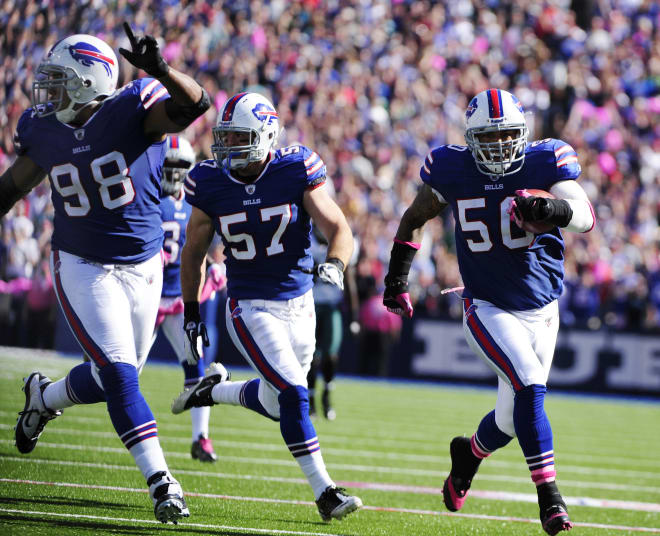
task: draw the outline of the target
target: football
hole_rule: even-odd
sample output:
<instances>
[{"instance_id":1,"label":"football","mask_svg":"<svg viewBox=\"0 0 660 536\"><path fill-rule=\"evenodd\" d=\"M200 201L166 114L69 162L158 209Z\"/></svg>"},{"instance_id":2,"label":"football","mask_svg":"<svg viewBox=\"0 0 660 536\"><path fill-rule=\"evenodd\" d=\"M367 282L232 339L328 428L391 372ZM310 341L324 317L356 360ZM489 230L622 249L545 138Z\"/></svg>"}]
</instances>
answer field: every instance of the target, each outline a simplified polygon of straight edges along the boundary
<instances>
[{"instance_id":1,"label":"football","mask_svg":"<svg viewBox=\"0 0 660 536\"><path fill-rule=\"evenodd\" d=\"M520 226L523 230L537 234L545 233L551 231L555 226L551 224L542 222L523 222ZM547 191L539 189L527 189L523 190L517 190L515 194L520 195L537 197L552 198L556 198L553 194ZM528 195L525 195L524 192Z\"/></svg>"}]
</instances>

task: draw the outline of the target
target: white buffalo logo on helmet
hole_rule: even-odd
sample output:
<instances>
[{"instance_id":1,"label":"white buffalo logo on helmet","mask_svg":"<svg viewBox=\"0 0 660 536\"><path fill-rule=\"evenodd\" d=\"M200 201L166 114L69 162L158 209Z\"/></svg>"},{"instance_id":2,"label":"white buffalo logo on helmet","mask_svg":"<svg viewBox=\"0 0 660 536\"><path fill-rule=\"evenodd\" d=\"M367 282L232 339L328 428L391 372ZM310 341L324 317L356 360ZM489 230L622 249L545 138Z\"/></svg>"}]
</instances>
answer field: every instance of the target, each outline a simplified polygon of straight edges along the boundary
<instances>
[{"instance_id":1,"label":"white buffalo logo on helmet","mask_svg":"<svg viewBox=\"0 0 660 536\"><path fill-rule=\"evenodd\" d=\"M272 125L273 121L278 119L278 115L275 110L264 103L258 103L252 110L253 115L260 121L264 122L268 125Z\"/></svg>"}]
</instances>

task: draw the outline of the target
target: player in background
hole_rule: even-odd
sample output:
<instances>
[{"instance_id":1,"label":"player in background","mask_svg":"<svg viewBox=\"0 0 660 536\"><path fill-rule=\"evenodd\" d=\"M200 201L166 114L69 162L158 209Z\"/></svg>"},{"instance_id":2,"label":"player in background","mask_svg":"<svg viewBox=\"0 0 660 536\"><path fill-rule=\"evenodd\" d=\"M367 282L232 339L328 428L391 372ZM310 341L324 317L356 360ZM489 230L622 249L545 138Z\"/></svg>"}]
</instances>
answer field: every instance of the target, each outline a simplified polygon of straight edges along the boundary
<instances>
[{"instance_id":1,"label":"player in background","mask_svg":"<svg viewBox=\"0 0 660 536\"><path fill-rule=\"evenodd\" d=\"M280 423L281 435L312 487L320 515L326 521L344 516L360 507L361 501L335 485L326 469L316 432L310 419L306 378L315 348L315 320L312 286L313 270L322 279L343 289L343 270L352 253L353 237L344 215L325 190L326 168L319 155L304 146L296 145L273 151L280 129L277 112L267 98L255 93L239 93L229 99L219 114L212 149L215 159L197 163L183 185L188 200L193 207L182 256L181 274L188 353L198 359L206 331L200 317L198 300L205 257L215 231L221 236L225 246L228 298L226 308L227 329L235 345L260 376L248 381L228 382L225 371L208 375L193 388L182 393L173 403L172 411L176 414L193 407L210 406L218 403L241 405ZM311 218L328 239L327 259L315 269L310 250Z\"/></svg>"},{"instance_id":2,"label":"player in background","mask_svg":"<svg viewBox=\"0 0 660 536\"><path fill-rule=\"evenodd\" d=\"M161 166L165 152L165 133L181 131L210 107L208 94L191 78L169 67L161 56L155 39L149 35L136 39L127 23L123 24L133 50L118 50L131 64L145 71L150 77L135 80L117 91L118 61L113 50L104 41L90 35L76 34L57 42L39 65L33 87L32 105L19 119L15 139L18 158L0 177L0 217L48 175L55 212L51 267L57 298L77 341L92 361L75 366L65 377L55 382L35 371L24 381L25 405L15 428L15 442L20 453L31 453L48 421L60 415L62 410L75 404L106 403L113 426L147 481L156 519L166 523L190 515L180 486L170 473L159 442L156 421L138 386L138 371L148 354L162 287L161 247L163 240L159 207Z\"/></svg>"},{"instance_id":3,"label":"player in background","mask_svg":"<svg viewBox=\"0 0 660 536\"><path fill-rule=\"evenodd\" d=\"M163 246L165 259L163 274L163 288L152 343L156 340L158 330L161 329L175 352L184 372L184 388L188 388L196 384L204 375L204 361L203 357L194 363L188 363L184 349L183 314L183 301L181 295L180 268L180 255L185 239L186 228L192 208L186 201L182 186L184 180L195 162L195 153L189 142L181 136L172 135L168 137L161 184L162 196L160 206L162 225L165 236ZM210 407L191 408L192 434L191 457L204 462L213 462L217 460L209 435L209 425ZM216 263L209 267L200 302L204 301L225 285L224 268Z\"/></svg>"},{"instance_id":4,"label":"player in background","mask_svg":"<svg viewBox=\"0 0 660 536\"><path fill-rule=\"evenodd\" d=\"M321 371L325 383L321 399L323 415L328 420L336 420L336 412L332 405L331 394L334 389L333 381L336 374L343 335L342 305L347 301L350 316L349 329L354 336L360 332L357 289L354 270L359 250L356 243L352 257L345 271L345 292L336 286L317 277L314 279L313 294L316 318L316 348L307 378L309 400L310 416L316 417L315 390L318 372ZM316 265L324 263L327 255L327 241L316 225L312 227L312 255ZM326 184L330 191L334 191L331 181L327 180Z\"/></svg>"},{"instance_id":5,"label":"player in background","mask_svg":"<svg viewBox=\"0 0 660 536\"><path fill-rule=\"evenodd\" d=\"M498 393L495 409L484 417L471 438L457 437L450 442L452 468L443 488L444 503L449 510L456 511L463 506L473 478L482 460L517 437L537 491L542 527L550 535L572 528L565 504L556 485L552 430L544 408L544 398L559 324L557 300L562 291L564 247L561 230L586 233L594 226L594 215L585 192L576 181L580 173L577 154L571 146L561 140L547 139L527 144L528 131L521 104L515 96L503 90L489 89L472 98L466 112L466 146L446 145L431 150L420 172L423 184L415 199L402 217L392 249L383 302L393 312L411 318L413 311L408 292L407 276L416 251L420 247L425 223L450 206L455 219L455 235L458 263L463 282L464 328L468 344L498 375ZM555 199L531 196L525 191L529 188L551 191Z\"/></svg>"}]
</instances>

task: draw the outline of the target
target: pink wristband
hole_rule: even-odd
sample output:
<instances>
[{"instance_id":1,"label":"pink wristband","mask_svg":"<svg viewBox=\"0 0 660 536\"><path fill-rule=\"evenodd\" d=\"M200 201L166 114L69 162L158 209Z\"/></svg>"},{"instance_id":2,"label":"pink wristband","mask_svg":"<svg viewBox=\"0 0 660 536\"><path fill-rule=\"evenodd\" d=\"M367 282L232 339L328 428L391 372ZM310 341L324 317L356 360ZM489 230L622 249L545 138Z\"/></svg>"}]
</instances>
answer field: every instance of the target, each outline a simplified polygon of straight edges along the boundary
<instances>
[{"instance_id":1,"label":"pink wristband","mask_svg":"<svg viewBox=\"0 0 660 536\"><path fill-rule=\"evenodd\" d=\"M408 246L416 250L419 250L421 246L422 245L418 243L402 241L396 238L395 237L394 242L397 243Z\"/></svg>"}]
</instances>

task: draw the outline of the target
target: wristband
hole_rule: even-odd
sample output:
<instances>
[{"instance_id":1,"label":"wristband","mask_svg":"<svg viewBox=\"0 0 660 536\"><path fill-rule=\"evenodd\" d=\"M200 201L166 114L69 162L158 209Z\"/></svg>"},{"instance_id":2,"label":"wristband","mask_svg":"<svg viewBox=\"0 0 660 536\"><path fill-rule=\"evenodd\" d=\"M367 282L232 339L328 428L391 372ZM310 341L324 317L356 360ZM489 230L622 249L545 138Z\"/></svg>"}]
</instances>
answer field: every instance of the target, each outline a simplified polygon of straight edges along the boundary
<instances>
[{"instance_id":1,"label":"wristband","mask_svg":"<svg viewBox=\"0 0 660 536\"><path fill-rule=\"evenodd\" d=\"M184 302L184 319L187 321L194 321L199 322L201 319L200 309L200 305L198 301L192 301L188 302Z\"/></svg>"},{"instance_id":2,"label":"wristband","mask_svg":"<svg viewBox=\"0 0 660 536\"><path fill-rule=\"evenodd\" d=\"M389 266L386 281L393 281L397 280L402 281L407 281L411 265L418 248L416 248L410 243L395 240L392 248Z\"/></svg>"},{"instance_id":3,"label":"wristband","mask_svg":"<svg viewBox=\"0 0 660 536\"><path fill-rule=\"evenodd\" d=\"M335 265L339 270L340 272L344 272L345 267L344 263L339 259L335 257L330 257L332 258L327 258L325 262L328 263Z\"/></svg>"}]
</instances>

